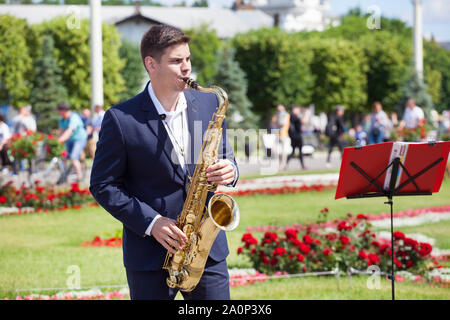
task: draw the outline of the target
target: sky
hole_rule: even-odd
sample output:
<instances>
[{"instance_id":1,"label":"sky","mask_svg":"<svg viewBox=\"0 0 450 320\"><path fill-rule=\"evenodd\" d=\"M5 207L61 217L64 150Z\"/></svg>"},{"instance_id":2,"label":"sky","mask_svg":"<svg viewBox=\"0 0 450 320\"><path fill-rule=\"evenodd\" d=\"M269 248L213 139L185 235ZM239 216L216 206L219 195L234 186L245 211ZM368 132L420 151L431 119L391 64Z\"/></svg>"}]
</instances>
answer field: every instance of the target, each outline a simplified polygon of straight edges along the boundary
<instances>
[{"instance_id":1,"label":"sky","mask_svg":"<svg viewBox=\"0 0 450 320\"><path fill-rule=\"evenodd\" d=\"M398 18L412 25L413 19L413 6L410 0L331 0L331 15L338 16L347 13L349 9L356 7L360 7L364 13L372 5L379 7L382 15L391 18ZM433 35L437 41L444 42L450 42L450 0L422 0L423 4L423 35L428 38ZM235 0L209 0L210 7L220 8L225 7L230 7ZM181 0L157 0L162 4L170 5L182 2ZM195 0L186 0L189 5Z\"/></svg>"}]
</instances>

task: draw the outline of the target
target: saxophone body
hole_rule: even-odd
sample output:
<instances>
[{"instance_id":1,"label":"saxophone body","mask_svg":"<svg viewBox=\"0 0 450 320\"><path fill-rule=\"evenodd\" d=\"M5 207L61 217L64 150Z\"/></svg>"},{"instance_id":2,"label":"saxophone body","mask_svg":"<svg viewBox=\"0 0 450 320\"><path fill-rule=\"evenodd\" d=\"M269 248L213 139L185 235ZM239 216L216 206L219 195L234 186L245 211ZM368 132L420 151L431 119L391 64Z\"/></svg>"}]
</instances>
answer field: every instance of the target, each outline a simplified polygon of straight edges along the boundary
<instances>
[{"instance_id":1,"label":"saxophone body","mask_svg":"<svg viewBox=\"0 0 450 320\"><path fill-rule=\"evenodd\" d=\"M192 89L215 94L219 101L219 106L208 124L195 170L191 180L186 199L182 211L177 218L177 225L186 235L188 240L181 250L177 250L175 254L167 252L163 267L169 274L166 280L168 286L186 292L192 291L200 280L211 248L220 230L230 231L237 227L239 220L239 209L233 198L225 194L215 194L206 205L208 192L214 192L218 186L207 182L206 169L218 160L218 150L222 140L222 126L229 104L226 92L219 87L203 88L191 79L186 79L187 86Z\"/></svg>"}]
</instances>

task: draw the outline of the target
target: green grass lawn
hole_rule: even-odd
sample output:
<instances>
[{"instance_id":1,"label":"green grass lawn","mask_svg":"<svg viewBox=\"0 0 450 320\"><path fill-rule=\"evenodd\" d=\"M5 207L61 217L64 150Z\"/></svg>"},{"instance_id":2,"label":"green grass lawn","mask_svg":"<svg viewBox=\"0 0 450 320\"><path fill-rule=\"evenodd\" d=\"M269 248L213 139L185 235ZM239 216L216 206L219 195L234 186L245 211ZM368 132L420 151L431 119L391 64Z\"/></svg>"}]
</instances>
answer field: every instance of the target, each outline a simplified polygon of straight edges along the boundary
<instances>
[{"instance_id":1,"label":"green grass lawn","mask_svg":"<svg viewBox=\"0 0 450 320\"><path fill-rule=\"evenodd\" d=\"M95 234L104 237L106 233L112 233L121 228L121 224L101 208L94 207L79 210L0 217L0 298L6 297L13 298L18 294L22 296L33 291L34 288L67 288L42 293L54 293L60 291L67 291L68 268L73 265L80 267L81 287L117 285L127 284L122 259L122 250L117 248L102 248L80 247L81 242L94 239ZM227 260L229 267L250 267L249 263L235 253L241 244L240 240L247 227L270 224L285 225L295 223L314 222L321 208L326 207L330 209L329 219L344 217L348 212L355 213L364 212L377 213L389 210L382 199L350 200L334 200L334 191L327 191L282 195L271 195L236 198L241 209L241 222L237 229L228 233L230 255ZM246 287L232 288L232 299L390 299L390 283L382 280L382 289L371 291L366 288L364 277L352 279L352 287L348 287L348 280L341 277L341 289L337 291L337 284L334 278L315 278L284 280L271 280ZM450 204L450 180L446 180L440 193L430 197L398 198L395 202L395 211L411 208L417 208ZM411 283L399 283L398 288L398 299L450 299L449 290ZM408 233L423 233L438 240L437 247L444 249L450 249L448 233L449 222L400 229ZM29 288L30 292L22 291L15 291Z\"/></svg>"}]
</instances>

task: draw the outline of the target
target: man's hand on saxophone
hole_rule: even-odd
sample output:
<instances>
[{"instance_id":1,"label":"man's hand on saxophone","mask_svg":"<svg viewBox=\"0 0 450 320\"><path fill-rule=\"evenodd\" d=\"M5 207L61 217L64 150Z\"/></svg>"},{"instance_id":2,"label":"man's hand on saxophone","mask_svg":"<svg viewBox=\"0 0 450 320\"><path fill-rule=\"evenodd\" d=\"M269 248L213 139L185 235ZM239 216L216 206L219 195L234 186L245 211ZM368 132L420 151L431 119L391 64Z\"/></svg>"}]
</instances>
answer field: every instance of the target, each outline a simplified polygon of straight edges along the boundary
<instances>
[{"instance_id":1,"label":"man's hand on saxophone","mask_svg":"<svg viewBox=\"0 0 450 320\"><path fill-rule=\"evenodd\" d=\"M178 250L182 250L182 246L187 242L187 238L185 234L176 226L176 221L172 219L166 217L158 216L156 222L155 222L151 231L151 235L166 249L173 254Z\"/></svg>"},{"instance_id":2,"label":"man's hand on saxophone","mask_svg":"<svg viewBox=\"0 0 450 320\"><path fill-rule=\"evenodd\" d=\"M235 180L235 176L234 167L229 159L220 159L219 161L211 165L206 169L208 181L214 183L218 185L227 185L231 183Z\"/></svg>"}]
</instances>

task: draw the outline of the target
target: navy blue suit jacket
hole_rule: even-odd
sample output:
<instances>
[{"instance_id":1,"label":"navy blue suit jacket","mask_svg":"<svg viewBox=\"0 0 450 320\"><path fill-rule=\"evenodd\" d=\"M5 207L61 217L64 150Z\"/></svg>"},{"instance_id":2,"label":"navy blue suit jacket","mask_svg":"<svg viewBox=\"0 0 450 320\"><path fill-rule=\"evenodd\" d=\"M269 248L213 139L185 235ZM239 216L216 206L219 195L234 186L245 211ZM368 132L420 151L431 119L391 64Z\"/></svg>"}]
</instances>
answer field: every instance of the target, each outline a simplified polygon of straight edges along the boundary
<instances>
[{"instance_id":1,"label":"navy blue suit jacket","mask_svg":"<svg viewBox=\"0 0 450 320\"><path fill-rule=\"evenodd\" d=\"M91 174L90 191L99 204L113 216L123 223L123 254L125 267L131 270L161 270L167 250L151 236L146 236L145 231L157 214L169 218L176 219L183 207L187 194L187 177L181 166L174 161L173 145L149 95L147 83L145 90L136 96L107 110L103 119ZM201 138L218 106L217 95L186 89L185 94L187 102L187 119L191 142L187 151L192 160L186 167L192 177L201 147ZM220 231L211 249L210 258L216 261L222 261L229 254L225 232ZM225 123L222 146L219 150L219 158L226 158L236 164L232 149L226 140Z\"/></svg>"}]
</instances>

